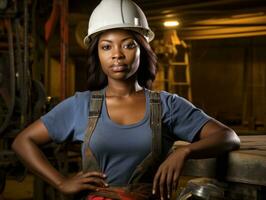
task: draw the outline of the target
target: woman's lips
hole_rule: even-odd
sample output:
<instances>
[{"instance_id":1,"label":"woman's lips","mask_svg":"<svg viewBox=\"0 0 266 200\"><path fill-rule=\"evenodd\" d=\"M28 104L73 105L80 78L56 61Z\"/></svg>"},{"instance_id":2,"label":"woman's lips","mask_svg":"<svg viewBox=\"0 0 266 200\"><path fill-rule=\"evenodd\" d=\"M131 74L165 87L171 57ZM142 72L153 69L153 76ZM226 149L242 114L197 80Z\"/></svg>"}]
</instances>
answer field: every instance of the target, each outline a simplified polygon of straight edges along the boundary
<instances>
[{"instance_id":1,"label":"woman's lips","mask_svg":"<svg viewBox=\"0 0 266 200\"><path fill-rule=\"evenodd\" d=\"M112 65L112 68L111 66L112 71L117 72L121 72L127 70L127 65L123 64L124 65Z\"/></svg>"}]
</instances>

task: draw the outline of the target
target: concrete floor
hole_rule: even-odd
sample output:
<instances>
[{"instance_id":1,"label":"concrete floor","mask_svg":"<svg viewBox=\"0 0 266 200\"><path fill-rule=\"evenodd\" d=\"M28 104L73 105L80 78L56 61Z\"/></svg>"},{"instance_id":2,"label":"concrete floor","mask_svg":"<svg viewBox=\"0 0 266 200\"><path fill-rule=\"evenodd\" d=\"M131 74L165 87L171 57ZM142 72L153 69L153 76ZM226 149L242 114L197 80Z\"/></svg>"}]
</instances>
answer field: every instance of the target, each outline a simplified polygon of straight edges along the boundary
<instances>
[{"instance_id":1,"label":"concrete floor","mask_svg":"<svg viewBox=\"0 0 266 200\"><path fill-rule=\"evenodd\" d=\"M19 182L15 180L7 180L6 183L5 189L2 195L2 199L0 196L0 200L31 200L33 199L33 176L29 175L30 176L26 176L26 178L21 182Z\"/></svg>"}]
</instances>

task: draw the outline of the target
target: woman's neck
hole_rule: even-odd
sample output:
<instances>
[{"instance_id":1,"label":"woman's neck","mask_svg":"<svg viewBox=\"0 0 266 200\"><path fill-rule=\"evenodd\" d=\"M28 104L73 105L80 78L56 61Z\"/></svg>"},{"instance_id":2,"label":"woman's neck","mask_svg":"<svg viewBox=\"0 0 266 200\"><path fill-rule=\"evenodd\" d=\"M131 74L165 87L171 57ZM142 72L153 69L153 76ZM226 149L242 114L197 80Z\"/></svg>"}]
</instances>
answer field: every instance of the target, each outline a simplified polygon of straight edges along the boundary
<instances>
[{"instance_id":1,"label":"woman's neck","mask_svg":"<svg viewBox=\"0 0 266 200\"><path fill-rule=\"evenodd\" d=\"M137 93L139 91L144 89L139 85L137 81L131 84L122 82L118 83L117 82L115 83L109 82L106 88L106 95L109 96L116 96L125 97L133 95Z\"/></svg>"}]
</instances>

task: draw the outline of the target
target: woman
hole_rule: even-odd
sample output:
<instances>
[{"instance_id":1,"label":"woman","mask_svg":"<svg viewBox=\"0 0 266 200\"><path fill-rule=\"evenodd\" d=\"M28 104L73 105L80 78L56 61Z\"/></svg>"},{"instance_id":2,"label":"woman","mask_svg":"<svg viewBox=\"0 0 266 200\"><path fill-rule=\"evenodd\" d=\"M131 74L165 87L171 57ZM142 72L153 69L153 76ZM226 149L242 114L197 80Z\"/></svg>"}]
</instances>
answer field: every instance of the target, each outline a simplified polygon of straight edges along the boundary
<instances>
[{"instance_id":1,"label":"woman","mask_svg":"<svg viewBox=\"0 0 266 200\"><path fill-rule=\"evenodd\" d=\"M152 139L149 87L155 76L156 58L150 47L148 42L152 40L154 36L153 32L149 29L146 17L137 5L130 0L104 0L96 7L90 18L88 34L84 40L89 48L89 91L76 93L76 95L65 100L48 113L21 132L14 141L13 148L30 169L64 194L75 194L86 191L89 199L99 199L102 191L108 191L117 192L122 199L141 199L141 197L126 196L120 188L129 186L136 168L143 162L154 146ZM153 193L155 200L157 195L162 199L170 198L172 191L176 189L182 168L186 160L190 158L201 158L214 157L239 147L240 141L234 131L207 115L179 96L165 92L159 92L161 111L160 117L163 127L166 127L165 137L162 137L163 151L168 153L174 141L168 138L182 139L192 143L176 149L168 155L164 154L164 159L157 163L156 171L149 176L149 182L152 186L149 193ZM62 175L49 163L40 150L38 146L52 141L61 142L70 138L77 141L83 141L83 159L94 156L100 170L84 170L71 177L66 177ZM87 120L89 114L91 97L94 90L100 90L103 95L99 117L95 122L95 126L88 140L84 139L86 130L90 125Z\"/></svg>"}]
</instances>

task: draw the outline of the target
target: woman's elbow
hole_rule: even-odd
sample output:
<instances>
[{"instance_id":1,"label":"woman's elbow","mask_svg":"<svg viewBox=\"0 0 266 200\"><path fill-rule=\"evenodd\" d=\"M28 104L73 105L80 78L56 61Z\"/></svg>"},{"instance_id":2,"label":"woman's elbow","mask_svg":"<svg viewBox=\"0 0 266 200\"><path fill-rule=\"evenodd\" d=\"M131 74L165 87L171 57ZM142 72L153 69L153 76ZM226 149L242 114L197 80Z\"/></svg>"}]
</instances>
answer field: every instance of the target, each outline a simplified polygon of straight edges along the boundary
<instances>
[{"instance_id":1,"label":"woman's elbow","mask_svg":"<svg viewBox=\"0 0 266 200\"><path fill-rule=\"evenodd\" d=\"M235 132L234 130L230 129L228 129L226 136L227 139L226 140L228 145L228 149L229 151L232 150L236 150L240 148L240 146L241 142L239 137L238 136Z\"/></svg>"},{"instance_id":2,"label":"woman's elbow","mask_svg":"<svg viewBox=\"0 0 266 200\"><path fill-rule=\"evenodd\" d=\"M21 148L22 148L21 145L22 144L24 140L22 136L20 135L18 135L14 140L12 143L11 147L14 152L18 153Z\"/></svg>"}]
</instances>

